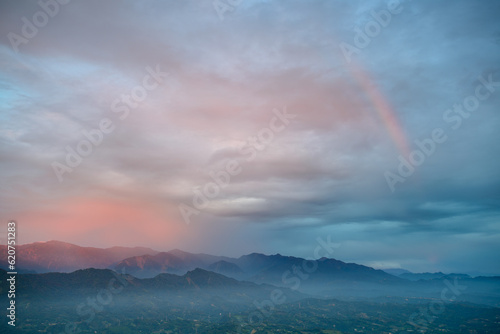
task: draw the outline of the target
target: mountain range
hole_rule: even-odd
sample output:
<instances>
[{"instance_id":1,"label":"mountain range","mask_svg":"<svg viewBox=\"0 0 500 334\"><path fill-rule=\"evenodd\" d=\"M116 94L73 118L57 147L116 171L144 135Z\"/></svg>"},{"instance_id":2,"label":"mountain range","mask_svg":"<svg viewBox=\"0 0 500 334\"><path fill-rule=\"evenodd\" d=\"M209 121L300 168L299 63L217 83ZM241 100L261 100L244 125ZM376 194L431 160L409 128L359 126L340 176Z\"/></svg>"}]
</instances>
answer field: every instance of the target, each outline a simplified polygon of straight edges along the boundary
<instances>
[{"instance_id":1,"label":"mountain range","mask_svg":"<svg viewBox=\"0 0 500 334\"><path fill-rule=\"evenodd\" d=\"M112 334L153 333L277 333L346 333L361 332L370 333L413 332L420 328L408 321L424 310L442 294L443 282L436 279L428 281L437 287L430 296L383 297L361 300L344 300L328 298L313 298L294 289L237 280L217 273L198 268L181 275L164 273L151 278L139 278L107 269L91 269L79 270L69 273L20 274L16 275L16 310L23 316L16 326L16 332L25 334L46 333L67 333L71 332ZM498 293L495 297L489 293L499 288L500 278L483 278L482 284L489 285L481 294L493 298L485 303L471 303L468 299L446 303L446 313L429 324L429 333L441 333L444 326L454 333L469 333L471 329L482 329L482 333L496 333L499 316ZM0 302L7 304L8 272L0 268ZM413 295L423 291L424 280L416 282L406 281L412 288ZM467 285L467 291L473 290L478 279L463 279L459 283ZM5 322L0 325L0 333L11 333ZM234 268L230 263L222 263L218 261L215 266ZM370 324L375 331L367 331ZM328 330L318 331L320 327Z\"/></svg>"},{"instance_id":2,"label":"mountain range","mask_svg":"<svg viewBox=\"0 0 500 334\"><path fill-rule=\"evenodd\" d=\"M198 268L187 272L183 275L167 274L160 274L152 278L140 279L130 275L117 273L109 269L97 269L92 268L78 270L71 273L18 274L16 287L20 297L37 295L35 296L46 298L57 298L62 294L96 294L103 289L120 292L123 286L130 292L137 294L157 294L167 292L174 294L194 292L199 296L208 290L212 296L214 291L220 291L222 296L228 297L233 292L237 292L241 295L242 291L251 291L253 296L259 295L266 296L276 287L268 285L261 285L250 282L240 281L209 271ZM6 283L9 276L7 271L0 269L0 296L7 288ZM286 294L293 299L302 295L289 289L285 289Z\"/></svg>"},{"instance_id":3,"label":"mountain range","mask_svg":"<svg viewBox=\"0 0 500 334\"><path fill-rule=\"evenodd\" d=\"M158 288L175 287L182 290L190 287L185 282L200 286L192 275L203 277L212 284L218 282L225 286L236 284L270 285L314 296L325 296L350 299L364 299L397 296L431 296L440 292L447 283L456 280L467 283L468 291L459 297L472 302L479 302L490 305L500 305L498 287L500 281L499 277L485 278L472 278L467 275L435 273L416 274L403 270L388 272L353 263L348 263L330 258L311 260L278 254L270 255L254 253L235 258L202 254L195 254L175 249L168 252L159 252L149 248L137 247L115 247L103 249L90 247L82 247L57 241L18 245L16 257L18 270L23 280L29 281L28 289L33 288L40 292L50 288L49 281L69 282L68 284L78 284L82 270L105 270L101 271L85 271L85 277L91 287L100 280L92 278L91 274L101 273L126 275L138 287L148 290L151 283ZM6 270L7 251L5 246L0 246L1 262Z\"/></svg>"},{"instance_id":4,"label":"mountain range","mask_svg":"<svg viewBox=\"0 0 500 334\"><path fill-rule=\"evenodd\" d=\"M70 272L85 268L108 269L132 275L138 278L152 278L160 274L167 273L181 275L198 268L209 270L235 279L251 281L257 283L266 283L278 285L294 285L298 279L309 284L314 284L334 281L367 282L385 284L393 284L403 280L383 271L353 263L345 263L339 260L326 258L310 261L297 257L254 253L235 258L202 254L194 254L175 249L168 252L159 252L145 247L115 247L103 249L90 247L82 247L67 243L56 241L48 241L17 246L17 266L27 273ZM2 265L7 263L7 251L6 246L0 246L0 257Z\"/></svg>"}]
</instances>

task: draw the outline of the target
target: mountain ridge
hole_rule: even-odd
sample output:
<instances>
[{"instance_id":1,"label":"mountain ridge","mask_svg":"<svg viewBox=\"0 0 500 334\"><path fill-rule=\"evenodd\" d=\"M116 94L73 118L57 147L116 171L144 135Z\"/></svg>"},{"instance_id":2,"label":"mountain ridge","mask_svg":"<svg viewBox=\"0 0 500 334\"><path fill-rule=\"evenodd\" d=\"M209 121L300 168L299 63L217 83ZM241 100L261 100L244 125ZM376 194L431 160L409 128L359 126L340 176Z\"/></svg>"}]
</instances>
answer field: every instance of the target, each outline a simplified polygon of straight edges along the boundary
<instances>
[{"instance_id":1,"label":"mountain ridge","mask_svg":"<svg viewBox=\"0 0 500 334\"><path fill-rule=\"evenodd\" d=\"M69 272L85 268L99 268L104 269L128 257L149 254L157 254L158 252L152 249L144 247L128 247L116 246L108 248L85 247L54 240L44 242L38 242L16 246L16 252L17 266L26 271L34 271L38 273L57 272ZM7 259L7 246L0 244L0 261L2 268L6 269Z\"/></svg>"}]
</instances>

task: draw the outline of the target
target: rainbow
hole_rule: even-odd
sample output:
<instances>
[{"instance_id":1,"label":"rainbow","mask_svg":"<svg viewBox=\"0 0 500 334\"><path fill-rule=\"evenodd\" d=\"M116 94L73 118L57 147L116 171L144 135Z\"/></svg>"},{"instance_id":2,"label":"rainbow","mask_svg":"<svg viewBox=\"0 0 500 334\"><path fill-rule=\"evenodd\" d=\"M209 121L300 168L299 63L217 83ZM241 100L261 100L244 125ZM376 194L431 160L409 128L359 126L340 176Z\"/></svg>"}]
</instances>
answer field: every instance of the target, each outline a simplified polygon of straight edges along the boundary
<instances>
[{"instance_id":1,"label":"rainbow","mask_svg":"<svg viewBox=\"0 0 500 334\"><path fill-rule=\"evenodd\" d=\"M352 77L365 93L377 112L379 117L384 124L386 129L395 145L403 157L408 157L410 151L406 136L400 123L396 113L390 103L379 90L367 71L363 69L363 67L353 59L349 65L347 65Z\"/></svg>"}]
</instances>

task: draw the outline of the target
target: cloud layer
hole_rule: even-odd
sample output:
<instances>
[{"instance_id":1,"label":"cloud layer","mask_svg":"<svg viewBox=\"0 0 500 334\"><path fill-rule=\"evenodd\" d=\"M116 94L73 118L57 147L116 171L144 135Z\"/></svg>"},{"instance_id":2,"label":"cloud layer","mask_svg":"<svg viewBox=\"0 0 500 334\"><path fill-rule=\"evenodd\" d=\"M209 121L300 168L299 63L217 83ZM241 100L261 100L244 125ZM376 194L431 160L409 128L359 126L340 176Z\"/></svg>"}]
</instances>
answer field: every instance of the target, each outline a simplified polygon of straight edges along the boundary
<instances>
[{"instance_id":1,"label":"cloud layer","mask_svg":"<svg viewBox=\"0 0 500 334\"><path fill-rule=\"evenodd\" d=\"M497 1L440 3L433 1L403 1L393 4L382 1L244 1L220 18L211 1L122 2L74 1L49 7L45 25L42 6L35 2L4 1L0 8L0 106L0 220L18 219L20 243L56 239L84 245L142 245L164 250L175 248L234 256L254 251L312 257L317 237L330 236L339 246L337 258L376 266L401 267L416 271L462 271L500 274L496 256L500 250L500 164L498 143L500 84L484 86L483 81L500 82L500 25L497 18L500 6ZM409 162L419 143L431 137L436 128L446 137L407 178L398 173L400 156ZM211 174L225 171L228 164L237 164L239 172L201 209L192 200L213 181ZM72 168L65 159L69 151L79 149L91 152ZM183 204L198 212L187 225L178 206ZM404 179L394 183L392 191L386 179L387 171ZM109 133L91 136L105 119ZM54 162L69 167L57 179ZM89 136L98 143L89 148L80 143ZM341 45L348 45L355 51L346 58ZM393 13L381 23L374 23L383 13ZM38 32L26 35L28 21ZM478 86L485 99L472 98ZM285 111L294 117L279 119ZM457 104L462 105L462 112L454 111Z\"/></svg>"}]
</instances>

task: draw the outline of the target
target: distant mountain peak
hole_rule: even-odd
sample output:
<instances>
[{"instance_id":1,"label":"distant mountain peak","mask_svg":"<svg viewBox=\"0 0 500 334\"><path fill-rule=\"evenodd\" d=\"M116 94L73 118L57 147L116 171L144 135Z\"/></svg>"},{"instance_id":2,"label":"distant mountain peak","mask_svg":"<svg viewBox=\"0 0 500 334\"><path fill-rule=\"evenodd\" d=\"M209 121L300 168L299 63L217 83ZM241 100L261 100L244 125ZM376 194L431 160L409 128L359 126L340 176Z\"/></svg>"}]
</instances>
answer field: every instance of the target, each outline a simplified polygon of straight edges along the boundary
<instances>
[{"instance_id":1,"label":"distant mountain peak","mask_svg":"<svg viewBox=\"0 0 500 334\"><path fill-rule=\"evenodd\" d=\"M188 276L196 274L205 274L214 273L200 268L196 268L194 269L189 271L184 275L187 276Z\"/></svg>"},{"instance_id":2,"label":"distant mountain peak","mask_svg":"<svg viewBox=\"0 0 500 334\"><path fill-rule=\"evenodd\" d=\"M210 265L208 268L210 270L217 273L226 274L238 275L244 273L244 272L237 264L223 260L220 260Z\"/></svg>"},{"instance_id":3,"label":"distant mountain peak","mask_svg":"<svg viewBox=\"0 0 500 334\"><path fill-rule=\"evenodd\" d=\"M196 254L188 253L190 252L183 251L179 249L174 249L167 252L165 253L168 254L175 256L179 258L184 259L191 257L196 256Z\"/></svg>"},{"instance_id":4,"label":"distant mountain peak","mask_svg":"<svg viewBox=\"0 0 500 334\"><path fill-rule=\"evenodd\" d=\"M191 254L189 253L184 251L176 248L177 249L173 249L169 251L168 252L168 253L175 254Z\"/></svg>"}]
</instances>

